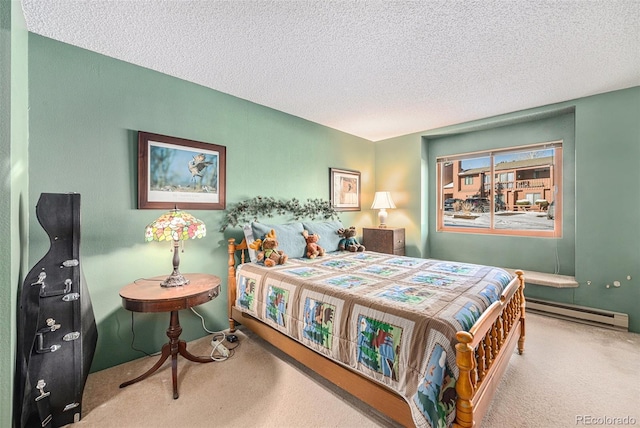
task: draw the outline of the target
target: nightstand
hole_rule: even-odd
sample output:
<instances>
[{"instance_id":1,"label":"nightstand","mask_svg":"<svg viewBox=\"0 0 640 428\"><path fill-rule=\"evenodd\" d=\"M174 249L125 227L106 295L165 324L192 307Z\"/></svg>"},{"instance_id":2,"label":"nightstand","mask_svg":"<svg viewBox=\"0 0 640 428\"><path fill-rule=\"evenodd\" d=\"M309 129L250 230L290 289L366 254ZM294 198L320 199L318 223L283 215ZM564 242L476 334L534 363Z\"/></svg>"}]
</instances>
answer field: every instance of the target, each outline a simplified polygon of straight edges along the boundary
<instances>
[{"instance_id":1,"label":"nightstand","mask_svg":"<svg viewBox=\"0 0 640 428\"><path fill-rule=\"evenodd\" d=\"M133 379L120 384L120 389L145 379L160 368L167 359L171 357L173 391L173 399L179 398L177 382L177 358L179 354L190 361L200 363L210 363L214 359L205 357L197 357L186 350L187 345L185 341L179 339L182 329L179 323L179 310L188 309L207 302L218 296L221 282L220 278L214 275L193 273L183 275L191 281L188 285L172 287L163 287L159 284L167 277L165 275L148 279L140 279L122 288L120 292L123 307L130 311L146 313L155 312L170 312L170 323L166 333L170 341L162 346L160 358L147 372Z\"/></svg>"},{"instance_id":2,"label":"nightstand","mask_svg":"<svg viewBox=\"0 0 640 428\"><path fill-rule=\"evenodd\" d=\"M363 228L363 244L366 248L366 250L377 252L405 256L405 228Z\"/></svg>"}]
</instances>

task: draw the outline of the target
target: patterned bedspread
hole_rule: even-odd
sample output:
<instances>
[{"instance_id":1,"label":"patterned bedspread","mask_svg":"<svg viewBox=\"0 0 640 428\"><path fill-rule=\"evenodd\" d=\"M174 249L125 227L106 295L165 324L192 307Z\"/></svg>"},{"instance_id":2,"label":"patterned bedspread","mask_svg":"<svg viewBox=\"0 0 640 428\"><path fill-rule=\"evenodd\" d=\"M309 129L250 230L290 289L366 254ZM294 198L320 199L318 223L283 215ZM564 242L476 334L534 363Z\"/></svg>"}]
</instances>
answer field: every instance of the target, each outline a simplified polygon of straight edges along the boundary
<instances>
[{"instance_id":1,"label":"patterned bedspread","mask_svg":"<svg viewBox=\"0 0 640 428\"><path fill-rule=\"evenodd\" d=\"M456 331L469 329L488 306L497 299L513 277L503 269L463 263L396 256L372 252L357 253L337 252L314 259L290 259L285 265L269 268L253 263L242 264L237 271L237 307L319 353L391 388L408 402L417 427L449 427L455 418L455 384L458 374L455 358Z\"/></svg>"}]
</instances>

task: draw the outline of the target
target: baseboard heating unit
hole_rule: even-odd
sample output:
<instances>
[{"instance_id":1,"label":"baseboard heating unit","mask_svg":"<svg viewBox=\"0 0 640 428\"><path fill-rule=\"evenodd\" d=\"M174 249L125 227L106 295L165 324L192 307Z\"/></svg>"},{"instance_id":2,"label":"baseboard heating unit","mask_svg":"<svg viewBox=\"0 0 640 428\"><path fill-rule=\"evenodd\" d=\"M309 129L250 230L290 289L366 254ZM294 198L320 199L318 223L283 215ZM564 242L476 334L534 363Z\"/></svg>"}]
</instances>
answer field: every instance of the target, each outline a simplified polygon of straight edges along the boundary
<instances>
[{"instance_id":1,"label":"baseboard heating unit","mask_svg":"<svg viewBox=\"0 0 640 428\"><path fill-rule=\"evenodd\" d=\"M526 298L526 310L536 313L544 314L550 316L573 321L612 329L628 331L628 326L629 320L627 314L580 306L568 304L553 302L531 298Z\"/></svg>"}]
</instances>

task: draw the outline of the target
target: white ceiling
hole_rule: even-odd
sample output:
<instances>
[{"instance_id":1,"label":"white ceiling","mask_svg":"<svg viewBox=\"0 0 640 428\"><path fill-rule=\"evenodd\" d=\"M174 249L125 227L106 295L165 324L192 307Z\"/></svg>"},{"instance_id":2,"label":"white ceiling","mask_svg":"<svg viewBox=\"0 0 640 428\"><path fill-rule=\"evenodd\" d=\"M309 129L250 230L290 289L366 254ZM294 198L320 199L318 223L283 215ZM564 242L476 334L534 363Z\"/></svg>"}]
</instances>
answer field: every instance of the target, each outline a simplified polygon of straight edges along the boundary
<instances>
[{"instance_id":1,"label":"white ceiling","mask_svg":"<svg viewBox=\"0 0 640 428\"><path fill-rule=\"evenodd\" d=\"M368 0L262 0L206 1L166 0L22 0L27 27L32 32L152 69L374 141L524 109L640 85L640 0L433 0L411 1Z\"/></svg>"}]
</instances>

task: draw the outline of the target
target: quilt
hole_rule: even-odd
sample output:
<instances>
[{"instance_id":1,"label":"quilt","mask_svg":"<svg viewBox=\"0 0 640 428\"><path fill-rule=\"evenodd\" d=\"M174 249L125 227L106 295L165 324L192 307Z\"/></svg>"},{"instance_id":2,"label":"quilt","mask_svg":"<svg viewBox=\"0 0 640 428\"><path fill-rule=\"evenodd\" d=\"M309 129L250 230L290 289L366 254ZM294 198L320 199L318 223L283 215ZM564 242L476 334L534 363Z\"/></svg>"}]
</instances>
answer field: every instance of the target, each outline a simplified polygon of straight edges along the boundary
<instances>
[{"instance_id":1,"label":"quilt","mask_svg":"<svg viewBox=\"0 0 640 428\"><path fill-rule=\"evenodd\" d=\"M470 328L486 308L497 299L513 277L505 270L493 267L432 259L423 259L369 252L335 252L314 259L300 258L291 259L284 265L268 268L256 263L247 263L238 267L236 275L237 287L236 307L319 353L392 389L409 403L416 427L449 427L455 418L456 382L458 371L455 361L455 332Z\"/></svg>"}]
</instances>

